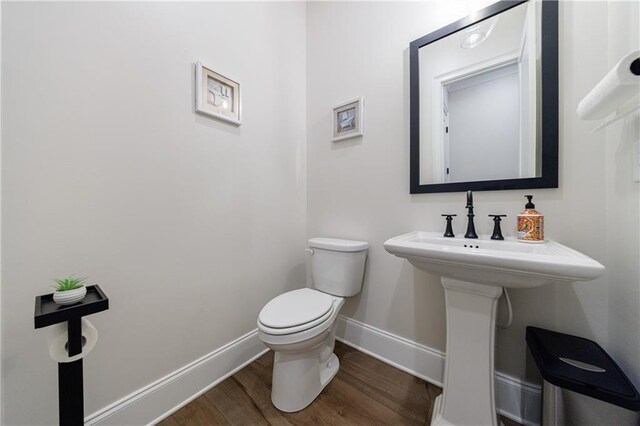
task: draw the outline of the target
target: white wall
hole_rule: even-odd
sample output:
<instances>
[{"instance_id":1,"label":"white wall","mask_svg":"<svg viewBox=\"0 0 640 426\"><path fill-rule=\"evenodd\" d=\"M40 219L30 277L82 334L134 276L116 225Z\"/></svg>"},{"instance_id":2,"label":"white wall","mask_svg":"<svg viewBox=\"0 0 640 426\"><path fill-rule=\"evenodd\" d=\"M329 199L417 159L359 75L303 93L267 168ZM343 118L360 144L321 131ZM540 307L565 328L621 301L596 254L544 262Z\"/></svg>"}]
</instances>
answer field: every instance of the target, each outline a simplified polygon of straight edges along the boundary
<instances>
[{"instance_id":1,"label":"white wall","mask_svg":"<svg viewBox=\"0 0 640 426\"><path fill-rule=\"evenodd\" d=\"M463 193L409 195L408 71L408 43L460 17L447 3L420 2L404 3L312 3L308 5L307 71L308 109L308 236L326 235L366 240L371 243L363 292L346 303L343 313L357 320L439 350L445 350L444 296L438 277L422 273L406 262L385 252L382 245L387 238L414 230L445 230L441 213L458 213L453 230L464 232L464 197ZM615 164L605 133L590 134L593 124L578 120L575 111L578 102L608 70L608 25L617 26L617 20L607 21L607 2L560 2L560 188L547 190L484 192L475 194L476 225L480 233L489 234L493 225L487 213L508 213L503 229L509 236L514 234L516 214L524 208L524 193L533 192L536 205L545 215L547 237L568 245L602 262L608 269L606 276L591 282L510 291L515 313L513 327L497 332L497 369L519 377L525 377L526 349L523 330L530 324L593 338L621 359L639 385L640 364L638 360L638 251L623 253L613 242L638 250L638 187L629 183L630 175ZM331 105L359 96L365 96L365 137L331 144ZM629 13L636 7L627 2L615 5L632 25L638 26L638 14ZM610 289L621 285L612 272L619 261L625 266L627 282L615 292ZM611 292L631 300L623 302L626 313L613 313L619 306L609 301ZM612 197L628 210L612 212L604 203ZM625 193L618 186L615 194L606 195L614 187L614 180L624 183ZM348 41L350 49L335 49ZM608 237L618 227L615 242ZM623 223L616 220L617 214L626 216ZM612 330L620 330L617 338Z\"/></svg>"},{"instance_id":2,"label":"white wall","mask_svg":"<svg viewBox=\"0 0 640 426\"><path fill-rule=\"evenodd\" d=\"M257 313L270 298L285 290L303 286L306 237L305 3L135 3L2 3L2 219L2 343L3 424L57 424L57 366L48 356L44 340L46 331L33 329L33 296L49 292L52 278L76 272L101 285L110 298L111 309L90 318L101 334L98 345L85 361L85 413L91 413L255 328ZM244 124L238 128L194 114L194 61L201 60L242 83Z\"/></svg>"},{"instance_id":3,"label":"white wall","mask_svg":"<svg viewBox=\"0 0 640 426\"><path fill-rule=\"evenodd\" d=\"M1 296L2 292L0 291L0 423L4 411L3 407L4 405L4 401L1 397L3 385L2 372L2 340L1 336L2 314L2 298ZM2 81L2 65L1 67L2 57L2 5L0 2L0 82ZM0 83L0 141L1 141L2 127L2 86ZM2 266L1 243L0 246L0 290L2 286ZM0 242L2 233L1 227L2 198L0 194ZM0 189L1 187L1 163L2 165L1 156L2 146L0 142Z\"/></svg>"},{"instance_id":4,"label":"white wall","mask_svg":"<svg viewBox=\"0 0 640 426\"><path fill-rule=\"evenodd\" d=\"M606 182L607 228L607 245L610 249L608 293L609 299L609 348L612 355L630 376L636 387L640 387L640 184L633 182L634 168L638 167L640 140L640 118L636 115L608 128L605 135L607 169ZM612 67L624 56L634 50L640 50L640 2L611 2L608 9L608 20L610 31L608 41L608 66Z\"/></svg>"}]
</instances>

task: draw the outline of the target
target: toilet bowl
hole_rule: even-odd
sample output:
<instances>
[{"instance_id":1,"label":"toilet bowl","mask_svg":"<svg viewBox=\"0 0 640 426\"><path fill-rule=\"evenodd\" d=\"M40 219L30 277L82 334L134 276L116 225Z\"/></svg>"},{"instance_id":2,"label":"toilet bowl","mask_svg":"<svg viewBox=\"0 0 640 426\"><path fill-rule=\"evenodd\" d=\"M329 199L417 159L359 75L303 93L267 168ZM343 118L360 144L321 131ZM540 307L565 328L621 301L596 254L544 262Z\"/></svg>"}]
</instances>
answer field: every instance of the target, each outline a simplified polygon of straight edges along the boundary
<instances>
[{"instance_id":1,"label":"toilet bowl","mask_svg":"<svg viewBox=\"0 0 640 426\"><path fill-rule=\"evenodd\" d=\"M327 238L315 238L309 240L311 256L311 273L313 288L303 288L279 295L266 304L260 313L257 323L261 340L275 352L272 381L272 402L280 411L293 412L301 410L310 404L338 372L340 362L333 352L335 344L336 318L347 297L357 294L361 288L368 244L364 242Z\"/></svg>"}]
</instances>

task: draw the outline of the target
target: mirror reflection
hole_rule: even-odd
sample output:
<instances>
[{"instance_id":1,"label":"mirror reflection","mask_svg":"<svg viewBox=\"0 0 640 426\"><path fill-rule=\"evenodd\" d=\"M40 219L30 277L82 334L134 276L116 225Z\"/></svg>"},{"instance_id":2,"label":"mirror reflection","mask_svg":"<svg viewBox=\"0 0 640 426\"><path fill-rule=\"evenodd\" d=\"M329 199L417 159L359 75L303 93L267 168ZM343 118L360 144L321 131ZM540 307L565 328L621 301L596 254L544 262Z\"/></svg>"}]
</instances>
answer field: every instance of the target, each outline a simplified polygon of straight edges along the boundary
<instances>
[{"instance_id":1,"label":"mirror reflection","mask_svg":"<svg viewBox=\"0 0 640 426\"><path fill-rule=\"evenodd\" d=\"M420 185L429 184L537 177L541 176L541 150L539 125L540 107L540 2L526 2L419 48L420 126Z\"/></svg>"}]
</instances>

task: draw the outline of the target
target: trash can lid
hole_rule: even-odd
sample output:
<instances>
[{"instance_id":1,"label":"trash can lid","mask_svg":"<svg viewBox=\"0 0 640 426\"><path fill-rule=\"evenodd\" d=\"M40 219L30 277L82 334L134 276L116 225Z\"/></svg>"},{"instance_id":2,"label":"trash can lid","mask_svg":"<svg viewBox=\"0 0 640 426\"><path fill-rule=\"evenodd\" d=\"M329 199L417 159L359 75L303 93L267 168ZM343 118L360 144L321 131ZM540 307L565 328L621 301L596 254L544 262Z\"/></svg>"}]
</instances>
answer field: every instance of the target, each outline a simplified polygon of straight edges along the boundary
<instances>
[{"instance_id":1,"label":"trash can lid","mask_svg":"<svg viewBox=\"0 0 640 426\"><path fill-rule=\"evenodd\" d=\"M526 330L526 341L538 368L544 380L554 385L635 411L640 411L640 395L633 385L611 357L596 343L587 339L530 326Z\"/></svg>"}]
</instances>

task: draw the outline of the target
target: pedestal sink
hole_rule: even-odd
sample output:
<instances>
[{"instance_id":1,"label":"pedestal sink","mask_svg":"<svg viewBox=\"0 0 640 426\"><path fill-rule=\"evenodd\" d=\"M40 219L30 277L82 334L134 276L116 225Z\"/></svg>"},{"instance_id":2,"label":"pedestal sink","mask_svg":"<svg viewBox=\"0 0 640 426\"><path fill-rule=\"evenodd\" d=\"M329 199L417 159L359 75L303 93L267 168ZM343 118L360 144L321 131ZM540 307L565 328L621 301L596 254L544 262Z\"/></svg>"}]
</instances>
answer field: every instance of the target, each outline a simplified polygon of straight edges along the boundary
<instances>
[{"instance_id":1,"label":"pedestal sink","mask_svg":"<svg viewBox=\"0 0 640 426\"><path fill-rule=\"evenodd\" d=\"M438 233L424 232L412 232L386 240L384 247L390 253L408 260L417 268L440 276L445 293L447 331L446 356L443 394L436 399L431 425L497 425L494 385L495 320L498 300L505 288L530 288L557 282L589 281L603 274L604 267L596 261L578 252L553 241L547 241L541 244L527 244L508 237L503 241L490 240L486 235L477 239L445 238Z\"/></svg>"}]
</instances>

